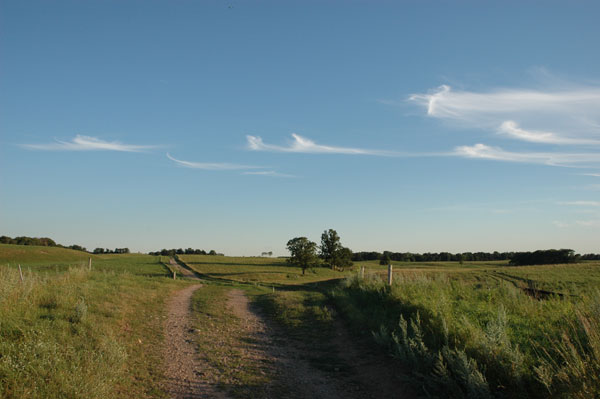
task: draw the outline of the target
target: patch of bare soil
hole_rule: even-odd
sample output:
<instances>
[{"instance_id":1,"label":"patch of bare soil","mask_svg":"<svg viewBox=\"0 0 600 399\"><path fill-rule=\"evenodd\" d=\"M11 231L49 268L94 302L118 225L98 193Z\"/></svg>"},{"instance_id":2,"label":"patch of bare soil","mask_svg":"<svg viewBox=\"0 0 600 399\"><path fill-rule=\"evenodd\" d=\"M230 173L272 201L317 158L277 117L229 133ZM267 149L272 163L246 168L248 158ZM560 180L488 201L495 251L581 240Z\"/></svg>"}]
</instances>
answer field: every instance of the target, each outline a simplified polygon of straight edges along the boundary
<instances>
[{"instance_id":1,"label":"patch of bare soil","mask_svg":"<svg viewBox=\"0 0 600 399\"><path fill-rule=\"evenodd\" d=\"M241 321L248 333L253 337L253 344L247 347L248 356L262 362L270 360L274 368L273 372L278 382L286 386L288 394L284 397L297 399L312 398L334 399L341 398L414 398L410 390L405 388L385 365L389 359L383 358L376 354L370 354L365 347L357 348L345 329L340 323L337 327L339 336L331 344L336 355L336 365L339 360L344 364L328 372L311 364L310 359L317 358L323 354L310 352L316 350L288 339L276 326L269 322L250 304L248 299L241 290L231 290L229 294L228 304L234 313Z\"/></svg>"},{"instance_id":2,"label":"patch of bare soil","mask_svg":"<svg viewBox=\"0 0 600 399\"><path fill-rule=\"evenodd\" d=\"M211 380L204 375L205 366L198 355L193 335L193 325L191 315L191 298L194 292L203 285L197 284L188 287L176 293L170 300L168 304L168 316L165 326L165 342L164 355L166 367L165 374L167 381L167 390L171 398L178 399L213 398L226 398L224 394L218 391L216 386L207 382Z\"/></svg>"}]
</instances>

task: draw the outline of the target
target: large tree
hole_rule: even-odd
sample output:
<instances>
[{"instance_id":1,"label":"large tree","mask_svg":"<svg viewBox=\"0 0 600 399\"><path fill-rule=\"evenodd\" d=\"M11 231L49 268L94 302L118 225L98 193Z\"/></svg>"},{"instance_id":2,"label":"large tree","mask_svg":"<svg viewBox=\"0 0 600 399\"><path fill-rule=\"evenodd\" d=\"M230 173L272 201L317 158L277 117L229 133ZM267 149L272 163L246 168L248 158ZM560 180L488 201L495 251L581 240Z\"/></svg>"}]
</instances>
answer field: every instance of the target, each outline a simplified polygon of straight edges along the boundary
<instances>
[{"instance_id":1,"label":"large tree","mask_svg":"<svg viewBox=\"0 0 600 399\"><path fill-rule=\"evenodd\" d=\"M317 244L304 237L297 237L287 241L287 248L290 253L290 258L287 259L289 263L302 268L302 274L304 275L306 269L315 265L318 259L316 254Z\"/></svg>"},{"instance_id":2,"label":"large tree","mask_svg":"<svg viewBox=\"0 0 600 399\"><path fill-rule=\"evenodd\" d=\"M340 238L337 232L332 229L325 230L321 236L320 257L334 270L343 268L352 265L352 251L349 249L342 246L340 242Z\"/></svg>"}]
</instances>

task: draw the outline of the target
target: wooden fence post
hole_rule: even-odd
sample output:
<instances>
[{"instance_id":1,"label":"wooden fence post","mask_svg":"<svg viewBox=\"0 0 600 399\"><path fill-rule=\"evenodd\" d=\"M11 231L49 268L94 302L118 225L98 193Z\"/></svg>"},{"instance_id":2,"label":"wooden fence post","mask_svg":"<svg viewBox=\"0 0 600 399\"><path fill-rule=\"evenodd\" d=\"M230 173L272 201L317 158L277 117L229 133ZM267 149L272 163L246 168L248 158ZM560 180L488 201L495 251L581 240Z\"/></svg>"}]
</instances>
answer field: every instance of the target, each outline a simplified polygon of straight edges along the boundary
<instances>
[{"instance_id":1,"label":"wooden fence post","mask_svg":"<svg viewBox=\"0 0 600 399\"><path fill-rule=\"evenodd\" d=\"M177 271L173 270L173 279L176 280L176 272Z\"/></svg>"},{"instance_id":2,"label":"wooden fence post","mask_svg":"<svg viewBox=\"0 0 600 399\"><path fill-rule=\"evenodd\" d=\"M92 259L90 256L88 266L88 270L90 270L91 272L92 266Z\"/></svg>"},{"instance_id":3,"label":"wooden fence post","mask_svg":"<svg viewBox=\"0 0 600 399\"><path fill-rule=\"evenodd\" d=\"M18 266L20 275L20 279L22 283L24 281L22 271L20 263Z\"/></svg>"},{"instance_id":4,"label":"wooden fence post","mask_svg":"<svg viewBox=\"0 0 600 399\"><path fill-rule=\"evenodd\" d=\"M388 285L392 286L393 276L393 266L390 264L388 267Z\"/></svg>"},{"instance_id":5,"label":"wooden fence post","mask_svg":"<svg viewBox=\"0 0 600 399\"><path fill-rule=\"evenodd\" d=\"M365 266L363 266L365 265L361 266L360 271L360 279L364 279Z\"/></svg>"}]
</instances>

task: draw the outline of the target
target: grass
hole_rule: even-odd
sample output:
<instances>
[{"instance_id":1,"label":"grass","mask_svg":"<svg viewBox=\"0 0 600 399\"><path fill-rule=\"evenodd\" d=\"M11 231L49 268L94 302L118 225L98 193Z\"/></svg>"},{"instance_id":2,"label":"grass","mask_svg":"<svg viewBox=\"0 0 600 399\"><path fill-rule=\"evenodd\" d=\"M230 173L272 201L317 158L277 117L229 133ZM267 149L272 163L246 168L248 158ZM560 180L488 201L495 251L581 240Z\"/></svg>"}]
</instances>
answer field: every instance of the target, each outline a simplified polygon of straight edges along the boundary
<instances>
[{"instance_id":1,"label":"grass","mask_svg":"<svg viewBox=\"0 0 600 399\"><path fill-rule=\"evenodd\" d=\"M0 265L0 398L93 398L116 397L157 398L166 397L162 387L161 350L163 335L164 302L171 292L188 284L167 278L168 273L155 257L143 255L118 255L92 256L93 268L89 271L87 260L91 256L60 248L28 247L23 251L3 244L0 248L0 259L11 259L12 266ZM20 281L19 272L13 265L17 262L23 266L24 282ZM48 255L49 262L44 264L42 256Z\"/></svg>"},{"instance_id":2,"label":"grass","mask_svg":"<svg viewBox=\"0 0 600 399\"><path fill-rule=\"evenodd\" d=\"M276 258L242 257L238 258L232 257L201 255L179 255L180 259L206 279L211 281L252 284L273 287L282 287L290 285L301 285L307 283L340 278L344 275L323 267L307 269L306 275L302 276L301 268L289 266L284 259Z\"/></svg>"},{"instance_id":3,"label":"grass","mask_svg":"<svg viewBox=\"0 0 600 399\"><path fill-rule=\"evenodd\" d=\"M200 255L183 255L179 257L205 280L204 287L195 293L193 300L199 349L209 367L206 377L234 397L285 396L291 392L278 374L273 362L249 357L243 348L254 343L241 322L227 307L227 291L240 289L282 328L287 338L305 351L308 362L325 373L345 368L331 344L335 337L335 314L340 314L353 328L354 334L372 336L373 344L385 349L401 363L413 370L410 378L424 394L451 397L594 397L600 392L600 284L600 262L566 265L511 267L504 262L456 262L412 263L394 262L394 286L383 284L388 268L373 262L358 262L352 271L341 273L321 267L305 273L277 258L240 258ZM165 300L173 291L189 285L188 280L173 280L167 258L136 254L122 255L95 255L59 248L0 245L0 398L166 397L162 383L161 354ZM539 300L527 295L528 288L566 294ZM364 280L354 277L362 265L366 270ZM20 281L17 264L22 266L25 281Z\"/></svg>"},{"instance_id":4,"label":"grass","mask_svg":"<svg viewBox=\"0 0 600 399\"><path fill-rule=\"evenodd\" d=\"M578 391L575 385L553 383L570 371L566 347L577 347L583 370L592 370L600 364L597 360L585 358L588 348L599 346L594 337L585 332L583 319L577 320L575 314L595 314L592 310L600 307L597 297L589 294L598 289L596 277L600 264L581 264L556 266L509 267L480 265L462 269L441 265L432 270L416 271L410 268L399 269L394 278L396 282L390 287L383 283L376 272L364 279L353 278L334 291L333 296L337 307L354 326L374 332L376 341L405 363L411 364L415 378L431 394L452 397L476 397L495 396L521 397L576 396ZM551 296L544 300L533 299L522 289L532 285L550 290L562 289L577 296ZM586 315L587 324L593 325L593 319ZM569 339L575 339L581 344L573 345ZM595 384L590 377L587 386ZM551 373L552 378L540 372Z\"/></svg>"}]
</instances>

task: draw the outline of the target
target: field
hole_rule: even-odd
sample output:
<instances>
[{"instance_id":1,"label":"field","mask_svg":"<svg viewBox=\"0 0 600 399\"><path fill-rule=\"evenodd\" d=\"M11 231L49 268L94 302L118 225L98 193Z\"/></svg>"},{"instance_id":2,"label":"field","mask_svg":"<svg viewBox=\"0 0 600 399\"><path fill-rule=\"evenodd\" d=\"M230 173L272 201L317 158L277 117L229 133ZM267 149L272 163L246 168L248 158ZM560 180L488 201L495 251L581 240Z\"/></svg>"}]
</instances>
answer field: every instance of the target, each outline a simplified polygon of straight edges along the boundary
<instances>
[{"instance_id":1,"label":"field","mask_svg":"<svg viewBox=\"0 0 600 399\"><path fill-rule=\"evenodd\" d=\"M143 255L110 255L98 256L57 248L0 245L0 398L45 398L166 397L161 387L161 358L163 303L172 291L189 283L170 280L167 269L154 257ZM23 268L24 280L20 281L17 263ZM88 269L88 259L92 257L92 270Z\"/></svg>"},{"instance_id":2,"label":"field","mask_svg":"<svg viewBox=\"0 0 600 399\"><path fill-rule=\"evenodd\" d=\"M385 378L391 390L401 388L411 396L459 397L596 397L599 391L600 359L600 262L567 265L511 267L501 262L474 262L394 263L394 285L386 285L387 267L373 262L358 262L350 271L338 272L322 267L308 270L305 275L282 259L196 255L179 255L179 264L193 269L203 281L203 287L194 293L193 304L196 343L206 368L205 379L232 397L294 397L298 388L291 385L276 355L250 355L262 343L232 307L232 299L246 297L272 327L269 345L302 354L298 360L310 374L341 388L348 398L366 392L375 397L386 397L384 383L373 380L377 374L393 373ZM167 397L163 379L164 360L160 350L165 345L162 326L166 311L165 301L176 291L193 283L184 279L173 280L167 258L136 254L118 255L94 255L58 248L0 245L0 398ZM376 356L369 366L358 366L360 357ZM24 273L22 282L17 268L19 263ZM347 352L356 345L354 359ZM364 278L358 277L361 266L365 268Z\"/></svg>"}]
</instances>

